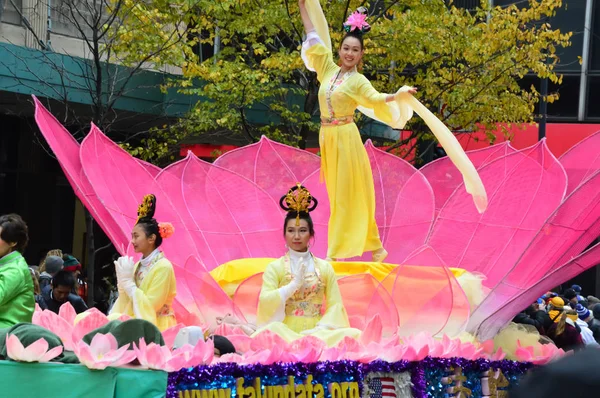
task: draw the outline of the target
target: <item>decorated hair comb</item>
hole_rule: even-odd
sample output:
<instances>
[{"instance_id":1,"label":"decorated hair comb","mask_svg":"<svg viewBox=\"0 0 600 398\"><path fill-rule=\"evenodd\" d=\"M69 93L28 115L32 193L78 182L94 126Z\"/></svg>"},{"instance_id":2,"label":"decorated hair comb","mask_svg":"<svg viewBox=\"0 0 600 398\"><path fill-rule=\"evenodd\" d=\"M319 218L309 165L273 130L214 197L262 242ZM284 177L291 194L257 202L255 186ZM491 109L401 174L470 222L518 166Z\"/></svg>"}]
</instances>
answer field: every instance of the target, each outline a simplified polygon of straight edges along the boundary
<instances>
[{"instance_id":1,"label":"decorated hair comb","mask_svg":"<svg viewBox=\"0 0 600 398\"><path fill-rule=\"evenodd\" d=\"M138 217L136 223L138 223L142 220L146 219L151 220L154 216L156 208L156 198L154 194L149 194L144 196L142 203L138 207L138 212L137 210ZM158 222L158 229L160 236L164 239L168 238L172 236L174 232L174 227L171 223L167 222Z\"/></svg>"},{"instance_id":2,"label":"decorated hair comb","mask_svg":"<svg viewBox=\"0 0 600 398\"><path fill-rule=\"evenodd\" d=\"M308 190L299 183L290 189L287 194L281 197L280 202L281 208L288 212L296 212L296 226L299 226L300 217L300 213L308 213L314 210L318 206L318 201L312 196Z\"/></svg>"}]
</instances>

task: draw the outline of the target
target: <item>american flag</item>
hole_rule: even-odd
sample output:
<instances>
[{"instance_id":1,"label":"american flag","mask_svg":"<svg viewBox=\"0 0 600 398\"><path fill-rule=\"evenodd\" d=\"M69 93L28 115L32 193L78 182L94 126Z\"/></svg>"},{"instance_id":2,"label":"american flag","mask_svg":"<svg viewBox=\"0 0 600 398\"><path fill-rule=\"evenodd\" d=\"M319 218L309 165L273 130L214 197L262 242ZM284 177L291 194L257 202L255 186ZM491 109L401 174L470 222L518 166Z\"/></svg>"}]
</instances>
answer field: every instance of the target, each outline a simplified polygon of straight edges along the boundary
<instances>
[{"instance_id":1,"label":"american flag","mask_svg":"<svg viewBox=\"0 0 600 398\"><path fill-rule=\"evenodd\" d=\"M371 391L371 398L379 398L388 397L395 398L396 394L394 384L394 379L391 377L374 377L369 380L368 384Z\"/></svg>"}]
</instances>

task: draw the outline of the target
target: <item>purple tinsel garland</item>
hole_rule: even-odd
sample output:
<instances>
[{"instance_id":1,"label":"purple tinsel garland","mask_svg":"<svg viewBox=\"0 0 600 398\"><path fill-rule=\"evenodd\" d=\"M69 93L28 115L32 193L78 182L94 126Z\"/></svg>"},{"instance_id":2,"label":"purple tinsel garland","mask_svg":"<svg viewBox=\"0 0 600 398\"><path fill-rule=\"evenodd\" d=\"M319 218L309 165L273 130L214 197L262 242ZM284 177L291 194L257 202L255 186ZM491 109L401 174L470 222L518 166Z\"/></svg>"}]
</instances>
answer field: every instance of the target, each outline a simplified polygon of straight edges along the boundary
<instances>
[{"instance_id":1,"label":"purple tinsel garland","mask_svg":"<svg viewBox=\"0 0 600 398\"><path fill-rule=\"evenodd\" d=\"M356 375L362 392L362 381L365 375L371 372L391 372L396 373L411 372L412 389L414 398L427 398L427 386L425 376L425 370L435 368L447 368L457 366L461 367L464 372L484 372L492 368L501 370L505 373L516 374L523 374L534 366L530 363L523 363L506 360L500 361L491 361L483 359L469 360L462 358L433 358L427 357L423 361L417 362L400 361L393 363L382 361L376 361L365 364L359 362L346 360L333 362L301 363L277 363L270 365L240 365L233 363L222 363L211 366L199 366L170 373L168 377L167 398L178 398L178 385L184 385L209 383L225 376L253 378L258 377L277 377L294 376L298 378L303 378L309 374Z\"/></svg>"}]
</instances>

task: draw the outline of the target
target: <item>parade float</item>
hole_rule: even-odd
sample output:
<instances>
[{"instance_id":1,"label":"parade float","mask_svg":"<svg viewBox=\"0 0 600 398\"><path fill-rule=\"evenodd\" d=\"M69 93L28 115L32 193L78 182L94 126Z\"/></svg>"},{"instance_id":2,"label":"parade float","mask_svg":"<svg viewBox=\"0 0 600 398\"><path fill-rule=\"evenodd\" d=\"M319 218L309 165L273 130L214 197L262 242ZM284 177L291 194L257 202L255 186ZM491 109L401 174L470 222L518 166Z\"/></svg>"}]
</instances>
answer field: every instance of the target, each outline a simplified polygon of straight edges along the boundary
<instances>
[{"instance_id":1,"label":"parade float","mask_svg":"<svg viewBox=\"0 0 600 398\"><path fill-rule=\"evenodd\" d=\"M383 264L373 263L367 258L355 258L333 263L351 326L363 331L360 339L345 338L332 347L311 336L290 342L269 331L250 338L242 326L254 324L264 267L284 251L281 235L283 212L278 205L280 194L299 182L319 198L320 208L313 216L317 236L311 249L317 256L325 257L329 211L325 186L319 182L320 162L316 155L262 138L259 142L224 154L211 164L191 155L163 169L134 158L94 127L80 145L36 99L36 121L77 195L122 256L132 253L128 241L138 203L149 192L161 203L156 217L171 220L176 234L161 247L174 265L178 292L173 306L179 325L163 332L164 344L141 342L117 345L108 332L94 342L83 342L81 337L111 320L98 312L78 320L66 308L61 315L36 312L34 323L59 335L64 350L74 352L81 364L33 364L12 362L46 362L52 355L38 345L29 357L8 353L1 375L7 381L19 374L39 372L40 381L65 371L80 376L81 384L106 386L106 394L136 396L132 391L143 385L140 396L246 398L302 396L333 397L480 397L503 396L528 369L559 357L563 351L534 341L499 339L512 317L547 291L600 262L600 245L587 248L600 233L600 159L594 149L600 147L600 134L592 135L556 160L543 141L519 151L505 143L466 154L479 172L488 194L488 209L481 215L462 186L462 177L446 157L417 170L404 160L366 144L375 182L377 222L382 240L390 255ZM211 340L173 349L174 337L181 328L193 325L230 338L239 353L213 357ZM32 347L18 346L13 338L11 343L21 354ZM108 356L100 371L97 362Z\"/></svg>"}]
</instances>

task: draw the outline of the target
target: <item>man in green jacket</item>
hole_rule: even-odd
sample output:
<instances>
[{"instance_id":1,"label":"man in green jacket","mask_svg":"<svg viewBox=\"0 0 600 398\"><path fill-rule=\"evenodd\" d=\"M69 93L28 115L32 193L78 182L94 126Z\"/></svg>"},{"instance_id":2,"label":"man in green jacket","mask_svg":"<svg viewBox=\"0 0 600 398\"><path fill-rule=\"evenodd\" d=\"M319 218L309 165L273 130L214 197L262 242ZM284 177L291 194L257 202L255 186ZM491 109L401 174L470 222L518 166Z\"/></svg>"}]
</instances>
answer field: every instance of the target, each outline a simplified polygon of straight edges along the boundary
<instances>
[{"instance_id":1,"label":"man in green jacket","mask_svg":"<svg viewBox=\"0 0 600 398\"><path fill-rule=\"evenodd\" d=\"M25 260L21 254L28 243L28 231L27 226L20 216L15 214L0 216L0 328L6 328L22 322L31 322L35 306L34 291L32 278Z\"/></svg>"}]
</instances>

